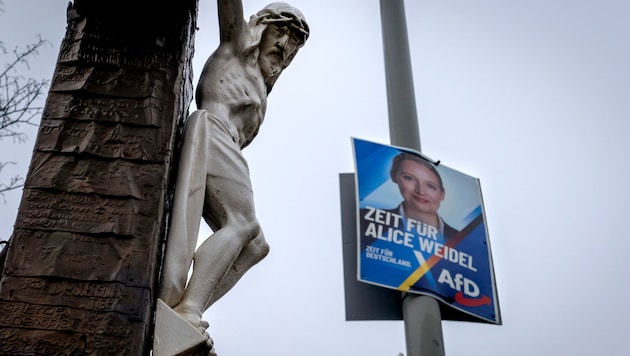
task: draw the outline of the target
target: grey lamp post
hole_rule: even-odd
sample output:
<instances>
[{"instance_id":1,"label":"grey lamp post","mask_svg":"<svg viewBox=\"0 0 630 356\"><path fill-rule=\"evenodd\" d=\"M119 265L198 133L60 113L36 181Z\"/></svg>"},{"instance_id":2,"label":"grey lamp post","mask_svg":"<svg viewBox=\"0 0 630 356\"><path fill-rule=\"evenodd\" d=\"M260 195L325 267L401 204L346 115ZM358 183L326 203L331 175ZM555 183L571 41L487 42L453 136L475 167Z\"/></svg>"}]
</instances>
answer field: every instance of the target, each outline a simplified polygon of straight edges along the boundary
<instances>
[{"instance_id":1,"label":"grey lamp post","mask_svg":"<svg viewBox=\"0 0 630 356\"><path fill-rule=\"evenodd\" d=\"M421 148L409 49L404 6L403 0L380 0L388 105L390 140L392 145L414 149L421 152ZM444 356L444 347L441 322L441 316L438 302L433 298L427 296L411 294L404 294L403 299L403 317L404 321L407 356Z\"/></svg>"}]
</instances>

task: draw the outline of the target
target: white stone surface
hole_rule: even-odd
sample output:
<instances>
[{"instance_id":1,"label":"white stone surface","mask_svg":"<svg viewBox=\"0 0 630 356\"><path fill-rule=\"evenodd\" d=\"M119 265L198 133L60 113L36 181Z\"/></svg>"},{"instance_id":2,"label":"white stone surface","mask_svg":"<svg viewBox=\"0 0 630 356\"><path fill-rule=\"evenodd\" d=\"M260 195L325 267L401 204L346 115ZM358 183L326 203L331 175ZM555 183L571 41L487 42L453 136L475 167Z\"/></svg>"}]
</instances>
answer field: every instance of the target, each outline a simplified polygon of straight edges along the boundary
<instances>
[{"instance_id":1,"label":"white stone surface","mask_svg":"<svg viewBox=\"0 0 630 356\"><path fill-rule=\"evenodd\" d=\"M171 356L185 354L189 351L209 341L209 336L201 331L181 317L164 303L161 299L157 299L156 318L153 348L153 356Z\"/></svg>"}]
</instances>

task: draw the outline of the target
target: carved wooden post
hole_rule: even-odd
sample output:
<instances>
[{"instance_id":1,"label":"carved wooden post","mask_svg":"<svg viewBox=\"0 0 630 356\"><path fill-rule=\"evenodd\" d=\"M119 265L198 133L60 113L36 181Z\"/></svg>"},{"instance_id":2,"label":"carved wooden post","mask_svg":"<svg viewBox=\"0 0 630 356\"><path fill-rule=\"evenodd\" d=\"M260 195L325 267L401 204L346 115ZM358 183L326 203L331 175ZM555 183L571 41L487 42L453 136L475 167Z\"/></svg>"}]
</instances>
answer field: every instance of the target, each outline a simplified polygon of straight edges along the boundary
<instances>
[{"instance_id":1,"label":"carved wooden post","mask_svg":"<svg viewBox=\"0 0 630 356\"><path fill-rule=\"evenodd\" d=\"M157 283L168 212L170 176L176 133L192 97L191 62L198 0L150 1L75 0L68 10L68 23L41 123L14 231L10 241L0 284L0 355L148 355L151 343L153 311L157 294Z\"/></svg>"}]
</instances>

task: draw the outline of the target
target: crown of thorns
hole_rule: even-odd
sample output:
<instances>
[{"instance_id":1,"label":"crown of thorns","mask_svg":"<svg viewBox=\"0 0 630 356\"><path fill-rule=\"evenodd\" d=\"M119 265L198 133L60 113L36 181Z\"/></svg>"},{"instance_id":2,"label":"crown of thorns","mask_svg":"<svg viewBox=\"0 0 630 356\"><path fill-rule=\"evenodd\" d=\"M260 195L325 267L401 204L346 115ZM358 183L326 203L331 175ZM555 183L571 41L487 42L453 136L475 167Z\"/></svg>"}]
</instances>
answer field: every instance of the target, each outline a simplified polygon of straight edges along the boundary
<instances>
[{"instance_id":1,"label":"crown of thorns","mask_svg":"<svg viewBox=\"0 0 630 356\"><path fill-rule=\"evenodd\" d=\"M280 23L285 24L289 26L298 33L302 35L303 42L305 42L310 34L308 25L303 17L296 13L266 8L261 11L257 14L259 17L259 23L268 24L276 23Z\"/></svg>"}]
</instances>

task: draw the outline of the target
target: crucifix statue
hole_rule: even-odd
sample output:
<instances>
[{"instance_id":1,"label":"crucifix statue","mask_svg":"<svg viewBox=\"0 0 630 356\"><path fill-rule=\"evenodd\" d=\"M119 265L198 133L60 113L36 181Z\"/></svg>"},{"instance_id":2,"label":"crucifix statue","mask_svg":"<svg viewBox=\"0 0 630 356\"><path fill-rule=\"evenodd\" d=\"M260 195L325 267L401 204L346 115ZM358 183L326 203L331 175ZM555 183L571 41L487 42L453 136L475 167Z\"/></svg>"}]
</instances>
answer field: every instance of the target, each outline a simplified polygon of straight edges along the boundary
<instances>
[{"instance_id":1,"label":"crucifix statue","mask_svg":"<svg viewBox=\"0 0 630 356\"><path fill-rule=\"evenodd\" d=\"M220 32L220 44L205 63L196 91L197 110L189 116L185 124L179 169L177 174L173 207L160 286L160 299L181 317L204 333L209 324L202 320L202 313L234 286L247 270L264 258L269 250L255 213L251 181L247 163L241 152L255 137L264 118L268 96L281 73L291 62L309 36L309 28L302 13L291 5L284 3L271 3L248 20L244 19L241 0L218 0L218 13ZM202 217L214 232L196 249L200 221ZM192 264L192 275L187 278Z\"/></svg>"}]
</instances>

